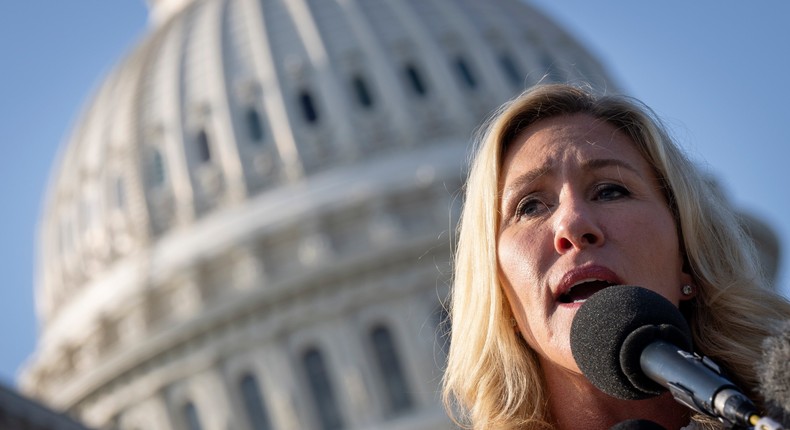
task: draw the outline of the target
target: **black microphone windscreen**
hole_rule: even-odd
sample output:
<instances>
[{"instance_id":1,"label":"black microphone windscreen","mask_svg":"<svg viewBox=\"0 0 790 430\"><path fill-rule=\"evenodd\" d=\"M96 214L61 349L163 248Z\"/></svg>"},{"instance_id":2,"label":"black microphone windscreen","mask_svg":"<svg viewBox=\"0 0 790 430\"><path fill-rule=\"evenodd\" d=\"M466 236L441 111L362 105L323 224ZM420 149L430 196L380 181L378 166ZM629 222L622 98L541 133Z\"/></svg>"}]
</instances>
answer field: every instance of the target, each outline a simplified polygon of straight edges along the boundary
<instances>
[{"instance_id":1,"label":"black microphone windscreen","mask_svg":"<svg viewBox=\"0 0 790 430\"><path fill-rule=\"evenodd\" d=\"M664 427L652 421L648 420L639 420L633 419L631 420L623 421L611 427L610 430L666 430Z\"/></svg>"},{"instance_id":2,"label":"black microphone windscreen","mask_svg":"<svg viewBox=\"0 0 790 430\"><path fill-rule=\"evenodd\" d=\"M766 338L763 344L763 357L757 368L760 385L759 390L765 399L769 409L768 414L772 417L780 420L786 425L790 424L790 322L786 322L776 335Z\"/></svg>"},{"instance_id":3,"label":"black microphone windscreen","mask_svg":"<svg viewBox=\"0 0 790 430\"><path fill-rule=\"evenodd\" d=\"M629 400L645 399L662 393L665 389L647 377L641 369L639 361L643 349L652 342L659 339L673 344L685 350L691 350L691 334L685 319L676 306L657 293L640 287L630 286L613 286L600 291L589 297L577 312L572 323L570 338L573 357L582 372L592 384L602 391L614 397Z\"/></svg>"}]
</instances>

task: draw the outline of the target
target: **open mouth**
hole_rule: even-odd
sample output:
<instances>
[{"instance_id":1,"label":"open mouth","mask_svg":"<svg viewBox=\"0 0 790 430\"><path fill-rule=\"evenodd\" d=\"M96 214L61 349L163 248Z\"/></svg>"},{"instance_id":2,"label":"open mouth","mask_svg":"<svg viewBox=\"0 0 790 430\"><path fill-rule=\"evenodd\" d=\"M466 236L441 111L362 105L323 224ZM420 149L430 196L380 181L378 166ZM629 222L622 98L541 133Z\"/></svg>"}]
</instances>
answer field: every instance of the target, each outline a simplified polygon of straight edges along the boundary
<instances>
[{"instance_id":1,"label":"open mouth","mask_svg":"<svg viewBox=\"0 0 790 430\"><path fill-rule=\"evenodd\" d=\"M559 302L567 304L576 303L581 303L595 293L611 286L615 284L610 282L599 280L593 280L580 283L575 285L569 290L559 297Z\"/></svg>"}]
</instances>

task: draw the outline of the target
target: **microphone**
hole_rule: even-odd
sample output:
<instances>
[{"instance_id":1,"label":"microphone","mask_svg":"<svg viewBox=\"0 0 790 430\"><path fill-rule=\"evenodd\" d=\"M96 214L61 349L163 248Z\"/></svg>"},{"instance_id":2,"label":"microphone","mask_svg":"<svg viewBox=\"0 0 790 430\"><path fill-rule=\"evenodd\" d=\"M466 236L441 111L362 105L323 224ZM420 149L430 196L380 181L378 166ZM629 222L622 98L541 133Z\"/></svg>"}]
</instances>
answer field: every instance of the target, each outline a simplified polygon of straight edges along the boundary
<instances>
[{"instance_id":1,"label":"microphone","mask_svg":"<svg viewBox=\"0 0 790 430\"><path fill-rule=\"evenodd\" d=\"M686 321L676 306L655 292L635 286L613 286L600 291L588 298L578 311L572 323L570 338L572 353L580 369L592 384L605 393L621 399L634 400L650 398L669 390L677 401L692 409L732 424L751 426L759 424L766 430L782 429L776 422L759 416L754 405L734 384L723 376L718 366L709 359L689 352L692 348L691 333Z\"/></svg>"}]
</instances>

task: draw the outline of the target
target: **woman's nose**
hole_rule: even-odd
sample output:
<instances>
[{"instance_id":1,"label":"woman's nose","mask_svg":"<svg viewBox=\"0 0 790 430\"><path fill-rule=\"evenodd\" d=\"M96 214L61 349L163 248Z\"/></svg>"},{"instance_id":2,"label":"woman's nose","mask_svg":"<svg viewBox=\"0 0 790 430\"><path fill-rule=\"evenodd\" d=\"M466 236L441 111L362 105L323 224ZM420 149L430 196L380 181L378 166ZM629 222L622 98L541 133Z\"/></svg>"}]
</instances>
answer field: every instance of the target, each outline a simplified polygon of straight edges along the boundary
<instances>
[{"instance_id":1,"label":"woman's nose","mask_svg":"<svg viewBox=\"0 0 790 430\"><path fill-rule=\"evenodd\" d=\"M554 227L554 243L555 249L558 253L563 254L572 250L581 250L591 246L600 246L604 244L605 238L603 230L588 205L583 202L574 201L563 204L554 213L555 220Z\"/></svg>"}]
</instances>

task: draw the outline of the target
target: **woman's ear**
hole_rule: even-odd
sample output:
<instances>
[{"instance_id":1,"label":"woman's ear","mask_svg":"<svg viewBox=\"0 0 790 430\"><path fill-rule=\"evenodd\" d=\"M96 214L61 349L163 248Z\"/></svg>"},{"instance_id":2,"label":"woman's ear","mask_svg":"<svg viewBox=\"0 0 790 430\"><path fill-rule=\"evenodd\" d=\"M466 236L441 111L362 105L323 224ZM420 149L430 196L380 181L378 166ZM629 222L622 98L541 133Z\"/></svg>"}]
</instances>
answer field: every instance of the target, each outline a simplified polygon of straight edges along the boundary
<instances>
[{"instance_id":1,"label":"woman's ear","mask_svg":"<svg viewBox=\"0 0 790 430\"><path fill-rule=\"evenodd\" d=\"M693 277L691 275L691 270L689 262L684 251L683 260L682 273L680 278L681 284L681 295L680 300L685 301L690 300L697 296L698 292L698 287L695 285Z\"/></svg>"},{"instance_id":2,"label":"woman's ear","mask_svg":"<svg viewBox=\"0 0 790 430\"><path fill-rule=\"evenodd\" d=\"M690 283L686 283L681 286L681 295L680 300L685 301L693 299L698 294L698 288Z\"/></svg>"}]
</instances>

